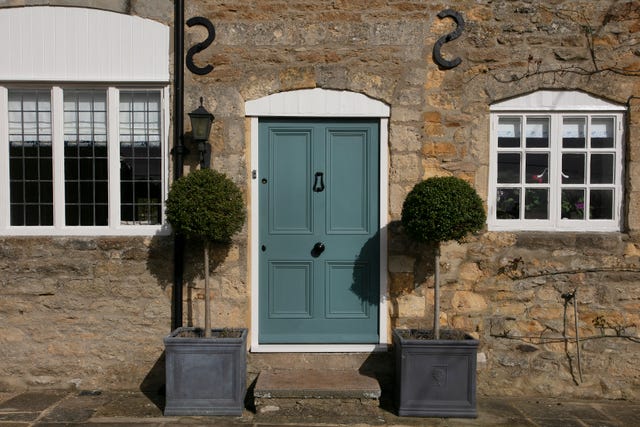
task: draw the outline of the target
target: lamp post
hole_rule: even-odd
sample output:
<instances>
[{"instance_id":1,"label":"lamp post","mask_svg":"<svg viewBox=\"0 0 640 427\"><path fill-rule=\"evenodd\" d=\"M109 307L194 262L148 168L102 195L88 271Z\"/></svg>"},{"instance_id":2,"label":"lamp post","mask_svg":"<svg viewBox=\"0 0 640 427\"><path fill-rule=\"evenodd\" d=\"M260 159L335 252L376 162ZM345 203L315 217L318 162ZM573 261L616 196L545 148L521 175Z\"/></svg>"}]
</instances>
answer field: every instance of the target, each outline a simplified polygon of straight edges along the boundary
<instances>
[{"instance_id":1,"label":"lamp post","mask_svg":"<svg viewBox=\"0 0 640 427\"><path fill-rule=\"evenodd\" d=\"M200 96L200 106L195 110L189 113L188 114L190 118L192 130L192 139L198 143L198 148L200 155L200 167L203 169L210 167L210 153L211 147L208 140L214 116L203 107L203 98Z\"/></svg>"}]
</instances>

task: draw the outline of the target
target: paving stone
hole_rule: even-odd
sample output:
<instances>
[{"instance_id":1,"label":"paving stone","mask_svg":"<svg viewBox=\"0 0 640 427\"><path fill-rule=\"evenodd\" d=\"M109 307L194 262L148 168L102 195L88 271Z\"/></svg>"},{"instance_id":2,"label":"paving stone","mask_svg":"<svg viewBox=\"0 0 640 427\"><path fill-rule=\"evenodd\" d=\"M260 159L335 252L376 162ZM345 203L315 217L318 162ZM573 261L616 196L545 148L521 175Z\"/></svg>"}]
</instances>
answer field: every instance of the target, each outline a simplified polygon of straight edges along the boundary
<instances>
[{"instance_id":1,"label":"paving stone","mask_svg":"<svg viewBox=\"0 0 640 427\"><path fill-rule=\"evenodd\" d=\"M153 422L136 419L134 420L128 420L112 422L102 422L90 423L86 422L76 423L62 423L57 422L47 423L38 423L33 427L86 427L90 426L101 427L131 427L132 425L150 427L166 427L171 425L164 422L154 421ZM3 423L1 427L6 427Z\"/></svg>"},{"instance_id":2,"label":"paving stone","mask_svg":"<svg viewBox=\"0 0 640 427\"><path fill-rule=\"evenodd\" d=\"M12 396L0 404L0 419L3 427L7 426L7 422L17 422L17 425L24 425L18 422L24 422L35 421L40 416L41 412L61 401L67 394L67 392L59 391L41 391L36 392L28 392Z\"/></svg>"},{"instance_id":3,"label":"paving stone","mask_svg":"<svg viewBox=\"0 0 640 427\"><path fill-rule=\"evenodd\" d=\"M546 418L544 419L536 418L532 419L532 420L536 426L547 427L584 427L584 424L580 420L576 419L550 419Z\"/></svg>"},{"instance_id":4,"label":"paving stone","mask_svg":"<svg viewBox=\"0 0 640 427\"><path fill-rule=\"evenodd\" d=\"M516 400L511 403L515 408L520 410L534 419L539 420L550 420L557 419L564 420L571 422L578 417L582 417L590 419L598 419L603 418L603 414L599 411L587 404L573 402L568 404L558 400L547 400L535 399L533 400Z\"/></svg>"},{"instance_id":5,"label":"paving stone","mask_svg":"<svg viewBox=\"0 0 640 427\"><path fill-rule=\"evenodd\" d=\"M631 402L619 401L611 403L607 403L606 401L599 401L592 404L599 410L610 420L609 423L600 424L605 426L612 425L618 425L625 426L640 425L640 404L636 402ZM618 424L611 424L614 422Z\"/></svg>"},{"instance_id":6,"label":"paving stone","mask_svg":"<svg viewBox=\"0 0 640 427\"><path fill-rule=\"evenodd\" d=\"M84 395L82 393L64 400L43 417L41 421L45 423L50 422L80 422L89 420L93 415L97 408L108 402L109 398L100 394L96 395Z\"/></svg>"},{"instance_id":7,"label":"paving stone","mask_svg":"<svg viewBox=\"0 0 640 427\"><path fill-rule=\"evenodd\" d=\"M529 420L525 419L524 414L517 409L517 405L514 405L509 402L496 401L492 400L487 401L481 400L478 403L478 415L477 419L455 420L458 425L483 425L495 427L501 426L506 427L533 427L535 424Z\"/></svg>"},{"instance_id":8,"label":"paving stone","mask_svg":"<svg viewBox=\"0 0 640 427\"><path fill-rule=\"evenodd\" d=\"M64 391L39 391L35 392L26 392L15 396L1 403L0 404L0 413L15 412L40 412L44 410L63 399L69 393Z\"/></svg>"},{"instance_id":9,"label":"paving stone","mask_svg":"<svg viewBox=\"0 0 640 427\"><path fill-rule=\"evenodd\" d=\"M24 422L37 420L39 413L37 412L11 412L9 413L0 413L0 421L2 421L2 426L4 427L4 421L24 421Z\"/></svg>"},{"instance_id":10,"label":"paving stone","mask_svg":"<svg viewBox=\"0 0 640 427\"><path fill-rule=\"evenodd\" d=\"M0 402L3 402L10 399L12 397L16 395L18 393L12 392L0 392Z\"/></svg>"},{"instance_id":11,"label":"paving stone","mask_svg":"<svg viewBox=\"0 0 640 427\"><path fill-rule=\"evenodd\" d=\"M105 404L100 407L94 414L94 418L132 417L139 418L163 417L162 409L158 404L142 393L138 392L109 392L103 394L107 400Z\"/></svg>"}]
</instances>

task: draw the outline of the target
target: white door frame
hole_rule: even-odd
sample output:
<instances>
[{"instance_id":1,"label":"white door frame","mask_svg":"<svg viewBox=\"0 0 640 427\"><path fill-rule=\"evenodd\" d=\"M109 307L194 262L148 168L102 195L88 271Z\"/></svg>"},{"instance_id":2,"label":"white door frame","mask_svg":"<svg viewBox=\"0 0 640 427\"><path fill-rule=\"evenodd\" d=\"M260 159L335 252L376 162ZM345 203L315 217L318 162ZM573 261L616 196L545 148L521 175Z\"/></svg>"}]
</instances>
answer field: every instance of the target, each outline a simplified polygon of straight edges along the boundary
<instances>
[{"instance_id":1,"label":"white door frame","mask_svg":"<svg viewBox=\"0 0 640 427\"><path fill-rule=\"evenodd\" d=\"M388 207L388 175L389 167L388 142L389 106L382 102L358 93L315 88L278 93L245 103L245 115L250 118L250 143L251 199L249 212L251 307L251 352L368 352L387 349L388 341L388 302L387 241ZM258 150L258 123L260 117L343 118L378 118L380 122L380 160L379 188L380 266L379 344L334 345L328 344L304 344L262 345L258 343L259 320L259 221Z\"/></svg>"}]
</instances>

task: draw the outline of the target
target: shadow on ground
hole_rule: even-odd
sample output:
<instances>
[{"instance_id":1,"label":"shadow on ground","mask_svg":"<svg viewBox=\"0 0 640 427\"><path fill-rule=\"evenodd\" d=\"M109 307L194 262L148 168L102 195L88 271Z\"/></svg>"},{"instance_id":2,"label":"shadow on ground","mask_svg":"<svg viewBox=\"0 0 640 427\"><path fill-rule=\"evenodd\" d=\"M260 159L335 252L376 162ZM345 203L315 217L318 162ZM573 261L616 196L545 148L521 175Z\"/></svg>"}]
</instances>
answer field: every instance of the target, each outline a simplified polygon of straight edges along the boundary
<instances>
[{"instance_id":1,"label":"shadow on ground","mask_svg":"<svg viewBox=\"0 0 640 427\"><path fill-rule=\"evenodd\" d=\"M381 352L372 352L363 363L359 369L359 373L368 377L376 379L381 389L380 408L391 413L395 413L395 407L393 401L394 386L393 355L393 351L385 351Z\"/></svg>"},{"instance_id":2,"label":"shadow on ground","mask_svg":"<svg viewBox=\"0 0 640 427\"><path fill-rule=\"evenodd\" d=\"M160 410L164 412L165 402L165 386L166 382L165 359L165 353L164 350L144 379L139 388L142 393Z\"/></svg>"}]
</instances>

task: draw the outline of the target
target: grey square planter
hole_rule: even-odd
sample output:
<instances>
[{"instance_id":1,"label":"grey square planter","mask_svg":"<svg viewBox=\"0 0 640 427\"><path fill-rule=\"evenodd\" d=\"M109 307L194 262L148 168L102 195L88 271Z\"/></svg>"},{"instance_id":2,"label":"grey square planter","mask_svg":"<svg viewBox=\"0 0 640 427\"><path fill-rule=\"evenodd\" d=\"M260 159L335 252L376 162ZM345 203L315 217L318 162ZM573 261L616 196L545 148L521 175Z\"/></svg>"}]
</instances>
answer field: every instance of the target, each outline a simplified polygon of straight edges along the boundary
<instances>
[{"instance_id":1,"label":"grey square planter","mask_svg":"<svg viewBox=\"0 0 640 427\"><path fill-rule=\"evenodd\" d=\"M393 336L396 365L396 402L399 416L452 417L477 418L476 397L476 371L478 340L470 338L461 340L444 340L404 339L400 330L393 330Z\"/></svg>"},{"instance_id":2,"label":"grey square planter","mask_svg":"<svg viewBox=\"0 0 640 427\"><path fill-rule=\"evenodd\" d=\"M242 415L246 390L246 348L247 330L242 328L240 338L187 338L178 336L183 332L192 330L196 328L178 328L164 339L166 354L166 403L163 415Z\"/></svg>"}]
</instances>

